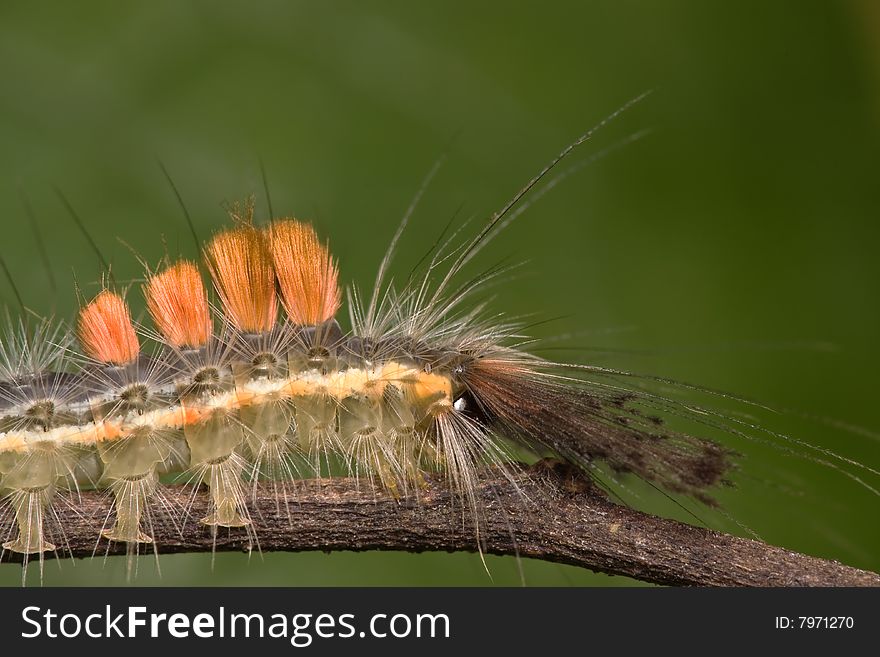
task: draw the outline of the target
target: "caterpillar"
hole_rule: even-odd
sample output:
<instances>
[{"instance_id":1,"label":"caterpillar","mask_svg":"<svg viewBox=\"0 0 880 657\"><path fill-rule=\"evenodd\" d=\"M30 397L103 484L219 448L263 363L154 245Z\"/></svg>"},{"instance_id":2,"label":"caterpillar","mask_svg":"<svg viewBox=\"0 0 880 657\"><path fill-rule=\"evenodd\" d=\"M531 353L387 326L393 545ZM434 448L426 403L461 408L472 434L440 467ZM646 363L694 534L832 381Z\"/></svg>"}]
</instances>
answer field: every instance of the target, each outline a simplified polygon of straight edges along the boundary
<instances>
[{"instance_id":1,"label":"caterpillar","mask_svg":"<svg viewBox=\"0 0 880 657\"><path fill-rule=\"evenodd\" d=\"M9 320L0 345L0 491L5 521L2 551L22 555L22 561L64 550L58 515L82 488L106 490L113 499L112 513L96 531L94 540L125 544L131 556L154 544L153 516L164 507L162 488L169 478L208 490L209 512L194 521L207 528L240 530L257 541L259 529L249 510L248 487L254 482L274 482L288 498L303 479L340 474L353 477L401 499L417 499L426 474L444 477L478 533L480 510L473 494L485 465L512 472L519 454L553 455L587 472L635 476L670 494L690 496L712 507L715 490L729 484L737 456L732 449L705 436L670 429L661 416L670 412L737 435L751 433L747 423L622 383L628 372L547 360L530 353L523 323L490 314L479 293L507 271L498 265L462 281L462 272L488 241L513 220L525 196L592 134L592 130L568 146L469 239L456 233L440 242L423 263L423 273L397 286L386 280L397 242L409 219L409 212L394 236L369 294L350 286L345 297L339 284L339 265L310 223L281 216L262 226L255 221L253 199L229 208L231 222L204 244L202 262L168 259L155 269L148 268L141 287L152 326L135 324L125 294L108 275L98 294L83 302L72 331L47 321ZM347 304L349 328L343 329L338 314Z\"/></svg>"}]
</instances>

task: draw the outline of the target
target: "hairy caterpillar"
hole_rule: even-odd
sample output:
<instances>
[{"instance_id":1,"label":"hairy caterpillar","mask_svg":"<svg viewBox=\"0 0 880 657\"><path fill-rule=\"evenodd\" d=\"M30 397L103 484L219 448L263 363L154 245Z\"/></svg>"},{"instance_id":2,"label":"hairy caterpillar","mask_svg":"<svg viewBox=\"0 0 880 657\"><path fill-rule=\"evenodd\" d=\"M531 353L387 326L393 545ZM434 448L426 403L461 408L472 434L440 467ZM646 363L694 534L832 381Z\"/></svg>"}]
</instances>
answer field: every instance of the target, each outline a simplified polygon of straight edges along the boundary
<instances>
[{"instance_id":1,"label":"hairy caterpillar","mask_svg":"<svg viewBox=\"0 0 880 657\"><path fill-rule=\"evenodd\" d=\"M384 281L397 236L366 301L355 287L348 296L351 329L344 332L334 317L342 302L336 263L310 226L292 219L277 219L265 227L256 226L250 204L232 209L233 226L215 235L205 247L205 263L216 290L217 310L211 306L197 263L176 261L147 274L144 292L155 329L136 329L122 295L110 285L82 307L75 332L83 353L72 354L72 337L44 322L31 334L22 321L3 340L2 426L0 465L8 531L3 548L29 557L64 548L53 519L71 492L93 486L110 491L115 508L95 539L126 543L133 555L152 541L151 518L163 507L161 478L176 474L208 489L212 505L207 516L191 519L184 508L177 516L214 528L237 528L258 538L259 529L248 511L248 482L266 480L293 487L299 479L337 472L364 479L401 497L417 497L424 472L440 472L459 493L463 508L478 528L480 512L470 494L483 464L514 468L509 443L537 454L551 453L591 471L601 462L617 473L631 473L663 489L712 503L712 489L724 482L732 466L732 452L710 440L666 428L656 414L676 409L671 401L615 382L624 372L545 361L518 347L523 327L488 316L473 295L504 271L494 268L461 283L455 277L511 217L517 204L583 137L540 173L470 240L449 239L428 258L425 275L396 288ZM142 349L145 336L159 345L153 354ZM705 410L677 407L678 412L707 417ZM733 419L727 419L729 431L747 430Z\"/></svg>"}]
</instances>

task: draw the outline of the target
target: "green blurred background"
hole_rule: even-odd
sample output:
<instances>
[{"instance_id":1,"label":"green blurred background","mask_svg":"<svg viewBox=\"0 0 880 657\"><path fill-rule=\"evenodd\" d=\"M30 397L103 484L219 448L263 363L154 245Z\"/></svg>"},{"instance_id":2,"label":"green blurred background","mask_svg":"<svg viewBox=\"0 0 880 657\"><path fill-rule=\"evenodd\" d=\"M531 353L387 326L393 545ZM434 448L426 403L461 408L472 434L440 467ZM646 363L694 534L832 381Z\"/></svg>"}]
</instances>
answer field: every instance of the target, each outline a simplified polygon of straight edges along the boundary
<instances>
[{"instance_id":1,"label":"green blurred background","mask_svg":"<svg viewBox=\"0 0 880 657\"><path fill-rule=\"evenodd\" d=\"M652 134L589 165L543 198L482 254L484 266L505 257L529 261L508 284L495 288L497 311L556 319L532 331L573 349L545 354L672 377L742 394L794 412L760 414L758 421L876 468L880 465L877 404L880 183L880 11L876 2L635 2L397 2L4 3L0 11L0 251L29 307L69 321L76 309L75 279L86 295L96 291L100 268L52 189L60 187L89 228L120 280L136 280L142 270L126 244L152 263L165 252L195 254L180 210L156 160L165 163L204 237L224 223L224 204L257 193L259 214L266 215L259 164L264 163L275 212L314 220L339 257L344 281L369 285L394 228L429 167L444 152L449 157L416 215L395 270L405 275L460 205L462 217L485 218L567 143L629 99L651 88L656 93L614 122L570 161L575 164L643 129ZM721 491L725 515L697 510L711 526L743 534L742 524L772 543L880 571L878 497L839 473L760 445L727 438L744 455L735 490ZM202 555L163 556L161 580L149 558L139 564L138 584L394 585L627 584L627 580L541 562L488 557L489 576L474 554L313 553L254 555ZM125 584L125 562L99 559L46 564L46 584ZM44 267L23 207L23 190L44 234L53 276ZM682 515L675 506L628 481L645 510ZM19 584L19 566L1 565L0 584ZM14 294L1 280L2 301L14 309ZM749 410L716 398L722 410ZM141 310L140 293L128 295Z\"/></svg>"}]
</instances>

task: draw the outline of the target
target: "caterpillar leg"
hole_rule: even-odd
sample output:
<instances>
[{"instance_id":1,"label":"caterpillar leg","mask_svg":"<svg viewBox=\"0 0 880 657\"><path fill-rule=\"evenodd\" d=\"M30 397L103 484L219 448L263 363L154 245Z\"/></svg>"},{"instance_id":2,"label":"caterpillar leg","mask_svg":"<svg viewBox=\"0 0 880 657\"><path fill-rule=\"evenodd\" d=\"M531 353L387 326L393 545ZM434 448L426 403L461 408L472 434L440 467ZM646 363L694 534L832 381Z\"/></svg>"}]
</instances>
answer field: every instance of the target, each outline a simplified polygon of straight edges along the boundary
<instances>
[{"instance_id":1,"label":"caterpillar leg","mask_svg":"<svg viewBox=\"0 0 880 657\"><path fill-rule=\"evenodd\" d=\"M398 464L400 487L404 494L418 494L427 484L423 474L427 437L424 429L419 426L411 405L407 403L402 391L392 385L386 389L384 398L385 410L382 416L382 426L394 461Z\"/></svg>"},{"instance_id":2,"label":"caterpillar leg","mask_svg":"<svg viewBox=\"0 0 880 657\"><path fill-rule=\"evenodd\" d=\"M105 466L103 475L114 495L115 524L112 528L103 530L101 535L110 540L135 544L152 542L152 537L141 531L141 523L148 511L150 502L156 492L158 483L157 466L167 460L171 452L171 445L161 433L143 427L125 437L99 443L98 448L99 455Z\"/></svg>"},{"instance_id":3,"label":"caterpillar leg","mask_svg":"<svg viewBox=\"0 0 880 657\"><path fill-rule=\"evenodd\" d=\"M13 539L5 542L2 548L27 555L55 550L55 545L46 540L45 524L46 514L52 503L57 486L69 483L67 479L71 471L68 452L51 441L41 441L29 445L25 451L6 454L0 461L0 470L3 476L0 480L0 490L7 491L5 497L12 508L17 536Z\"/></svg>"},{"instance_id":4,"label":"caterpillar leg","mask_svg":"<svg viewBox=\"0 0 880 657\"><path fill-rule=\"evenodd\" d=\"M102 530L101 535L109 540L134 544L146 544L154 542L152 537L141 531L141 521L150 500L157 488L158 478L154 471L140 476L124 479L117 479L112 482L111 487L115 497L114 505L116 520L112 528Z\"/></svg>"},{"instance_id":5,"label":"caterpillar leg","mask_svg":"<svg viewBox=\"0 0 880 657\"><path fill-rule=\"evenodd\" d=\"M202 477L202 482L209 486L211 498L211 511L200 521L203 525L226 527L242 527L250 525L251 521L247 517L242 480L244 465L243 460L234 453L222 460L207 464Z\"/></svg>"},{"instance_id":6,"label":"caterpillar leg","mask_svg":"<svg viewBox=\"0 0 880 657\"><path fill-rule=\"evenodd\" d=\"M402 453L398 450L392 435L386 431L386 424L383 420L384 412L382 400L371 395L353 395L343 400L339 412L339 432L344 445L347 465L354 476L359 479L363 476L377 482L393 496L399 498L405 493L405 486L401 486L403 473L407 467L401 460Z\"/></svg>"},{"instance_id":7,"label":"caterpillar leg","mask_svg":"<svg viewBox=\"0 0 880 657\"><path fill-rule=\"evenodd\" d=\"M186 426L185 434L191 453L191 465L200 475L199 480L210 488L210 508L208 513L200 522L208 526L242 527L250 524L242 485L245 463L236 451L244 441L244 432L239 418L224 409L216 409L206 414L202 422Z\"/></svg>"},{"instance_id":8,"label":"caterpillar leg","mask_svg":"<svg viewBox=\"0 0 880 657\"><path fill-rule=\"evenodd\" d=\"M297 398L294 402L294 414L296 431L295 445L298 452L304 456L315 477L320 477L325 468L329 470L332 454L342 451L337 428L337 415L338 403L327 394L315 394Z\"/></svg>"},{"instance_id":9,"label":"caterpillar leg","mask_svg":"<svg viewBox=\"0 0 880 657\"><path fill-rule=\"evenodd\" d=\"M56 549L55 545L45 540L44 525L45 510L50 505L54 491L49 487L39 489L15 490L8 494L8 498L14 510L15 520L17 527L17 535L15 539L3 543L3 549L25 555L38 554Z\"/></svg>"},{"instance_id":10,"label":"caterpillar leg","mask_svg":"<svg viewBox=\"0 0 880 657\"><path fill-rule=\"evenodd\" d=\"M294 409L289 401L270 397L263 403L252 405L241 409L241 421L243 426L247 427L245 441L248 453L253 461L253 475L255 479L260 478L276 481L290 480L294 478L292 459L294 427Z\"/></svg>"}]
</instances>

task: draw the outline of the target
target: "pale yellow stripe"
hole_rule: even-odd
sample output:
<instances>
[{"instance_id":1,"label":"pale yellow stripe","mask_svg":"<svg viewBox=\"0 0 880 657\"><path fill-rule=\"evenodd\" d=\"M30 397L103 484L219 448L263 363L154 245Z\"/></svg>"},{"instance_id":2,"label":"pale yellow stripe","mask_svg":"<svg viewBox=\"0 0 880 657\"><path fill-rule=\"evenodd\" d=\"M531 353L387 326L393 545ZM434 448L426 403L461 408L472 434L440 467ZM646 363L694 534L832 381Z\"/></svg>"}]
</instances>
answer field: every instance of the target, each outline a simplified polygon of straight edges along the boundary
<instances>
[{"instance_id":1,"label":"pale yellow stripe","mask_svg":"<svg viewBox=\"0 0 880 657\"><path fill-rule=\"evenodd\" d=\"M218 394L195 405L186 403L125 418L122 422L105 421L78 426L65 425L46 431L16 431L0 434L0 451L22 451L35 444L48 442L61 446L90 446L99 441L109 441L128 435L139 426L156 429L182 429L185 425L199 423L202 418L218 409L234 410L244 406L261 404L270 400L287 399L322 394L340 401L352 395L361 394L377 397L383 395L387 386L392 385L403 391L408 401L417 407L440 402L443 408L451 408L453 392L451 378L440 374L427 373L419 369L393 361L371 369L348 369L323 375L316 372L310 372L286 379L250 381L233 391Z\"/></svg>"}]
</instances>

